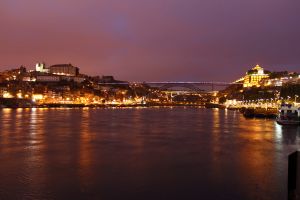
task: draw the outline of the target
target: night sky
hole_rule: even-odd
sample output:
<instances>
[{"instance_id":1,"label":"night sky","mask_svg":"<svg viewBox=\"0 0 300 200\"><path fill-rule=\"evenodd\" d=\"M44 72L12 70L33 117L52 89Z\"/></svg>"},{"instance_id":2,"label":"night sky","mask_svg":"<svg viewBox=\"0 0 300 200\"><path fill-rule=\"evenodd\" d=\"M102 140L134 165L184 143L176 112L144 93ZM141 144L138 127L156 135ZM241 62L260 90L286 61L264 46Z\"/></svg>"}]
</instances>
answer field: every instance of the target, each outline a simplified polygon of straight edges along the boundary
<instances>
[{"instance_id":1,"label":"night sky","mask_svg":"<svg viewBox=\"0 0 300 200\"><path fill-rule=\"evenodd\" d=\"M300 71L300 0L294 0L84 0L80 1L70 0L0 0L0 70L18 67L22 64L31 69L35 63L44 61L48 65L63 63L71 63L76 66L80 67L82 73L94 75L114 75L117 79L135 81L232 81L244 74L247 69L258 64L272 71L279 70Z\"/></svg>"}]
</instances>

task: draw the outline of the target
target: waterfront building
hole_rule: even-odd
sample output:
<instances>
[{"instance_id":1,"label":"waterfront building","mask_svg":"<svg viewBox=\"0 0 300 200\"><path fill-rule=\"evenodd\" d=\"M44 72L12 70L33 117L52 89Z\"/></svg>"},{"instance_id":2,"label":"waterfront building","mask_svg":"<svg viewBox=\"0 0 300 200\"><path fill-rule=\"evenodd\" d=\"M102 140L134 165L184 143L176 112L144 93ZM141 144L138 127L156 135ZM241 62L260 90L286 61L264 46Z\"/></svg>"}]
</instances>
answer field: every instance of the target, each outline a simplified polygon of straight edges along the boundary
<instances>
[{"instance_id":1,"label":"waterfront building","mask_svg":"<svg viewBox=\"0 0 300 200\"><path fill-rule=\"evenodd\" d=\"M265 73L264 69L258 65L256 65L256 66L247 72L246 75L243 80L243 87L254 87L252 86L260 87L261 85L261 83L260 83L262 79L265 79L269 77L269 75Z\"/></svg>"},{"instance_id":2,"label":"waterfront building","mask_svg":"<svg viewBox=\"0 0 300 200\"><path fill-rule=\"evenodd\" d=\"M50 73L59 75L72 76L77 76L79 73L79 68L77 67L75 67L71 64L56 64L58 65L54 65L50 66Z\"/></svg>"}]
</instances>

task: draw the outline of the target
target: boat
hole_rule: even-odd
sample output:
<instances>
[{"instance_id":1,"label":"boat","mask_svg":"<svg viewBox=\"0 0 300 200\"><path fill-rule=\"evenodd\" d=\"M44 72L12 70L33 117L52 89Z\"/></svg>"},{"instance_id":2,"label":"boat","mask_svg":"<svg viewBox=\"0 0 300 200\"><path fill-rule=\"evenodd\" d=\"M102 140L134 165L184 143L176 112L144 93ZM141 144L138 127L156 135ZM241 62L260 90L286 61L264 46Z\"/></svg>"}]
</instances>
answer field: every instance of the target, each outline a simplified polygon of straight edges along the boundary
<instances>
[{"instance_id":1,"label":"boat","mask_svg":"<svg viewBox=\"0 0 300 200\"><path fill-rule=\"evenodd\" d=\"M273 119L277 117L278 109L276 108L263 108L259 107L255 108L251 107L253 108L244 108L240 109L240 111L246 119L247 118L273 118Z\"/></svg>"},{"instance_id":2,"label":"boat","mask_svg":"<svg viewBox=\"0 0 300 200\"><path fill-rule=\"evenodd\" d=\"M284 104L282 104L279 111L279 114L276 120L278 124L283 125L300 125L300 105Z\"/></svg>"},{"instance_id":3,"label":"boat","mask_svg":"<svg viewBox=\"0 0 300 200\"><path fill-rule=\"evenodd\" d=\"M271 108L267 108L266 113L266 118L270 118L274 119L277 118L278 108L277 107L275 108L269 107Z\"/></svg>"}]
</instances>

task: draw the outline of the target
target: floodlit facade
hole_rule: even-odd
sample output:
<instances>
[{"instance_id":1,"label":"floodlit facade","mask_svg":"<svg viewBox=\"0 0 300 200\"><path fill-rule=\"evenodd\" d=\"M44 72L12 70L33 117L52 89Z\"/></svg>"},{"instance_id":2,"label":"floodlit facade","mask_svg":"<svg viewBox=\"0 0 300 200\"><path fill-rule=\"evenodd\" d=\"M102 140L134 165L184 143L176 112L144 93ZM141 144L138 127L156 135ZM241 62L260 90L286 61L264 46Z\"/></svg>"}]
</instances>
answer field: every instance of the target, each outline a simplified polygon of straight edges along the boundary
<instances>
[{"instance_id":1,"label":"floodlit facade","mask_svg":"<svg viewBox=\"0 0 300 200\"><path fill-rule=\"evenodd\" d=\"M38 72L49 73L50 71L48 67L47 69L45 63L37 63L36 66L36 71Z\"/></svg>"},{"instance_id":2,"label":"floodlit facade","mask_svg":"<svg viewBox=\"0 0 300 200\"><path fill-rule=\"evenodd\" d=\"M256 65L256 66L247 72L245 77L244 78L243 87L254 87L252 86L260 87L260 82L261 80L269 77L269 75L264 73L264 69L258 65Z\"/></svg>"},{"instance_id":3,"label":"floodlit facade","mask_svg":"<svg viewBox=\"0 0 300 200\"><path fill-rule=\"evenodd\" d=\"M77 76L79 73L79 68L72 66L74 65L68 64L58 64L60 65L56 65L50 66L50 73L58 75L73 76Z\"/></svg>"}]
</instances>

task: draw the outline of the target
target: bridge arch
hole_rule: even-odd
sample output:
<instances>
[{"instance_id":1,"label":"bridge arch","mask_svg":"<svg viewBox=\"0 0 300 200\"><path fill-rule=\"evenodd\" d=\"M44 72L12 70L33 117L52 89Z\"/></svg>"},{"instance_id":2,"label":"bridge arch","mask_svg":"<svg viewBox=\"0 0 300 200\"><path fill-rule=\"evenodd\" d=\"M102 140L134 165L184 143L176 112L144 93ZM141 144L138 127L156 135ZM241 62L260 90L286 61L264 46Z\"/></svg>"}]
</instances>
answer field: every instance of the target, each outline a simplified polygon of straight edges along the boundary
<instances>
[{"instance_id":1,"label":"bridge arch","mask_svg":"<svg viewBox=\"0 0 300 200\"><path fill-rule=\"evenodd\" d=\"M204 90L199 88L197 85L190 83L166 83L168 84L164 84L158 88L162 89L160 90L167 90L169 89L178 87L183 88L190 89L192 91L199 92L203 92Z\"/></svg>"}]
</instances>

